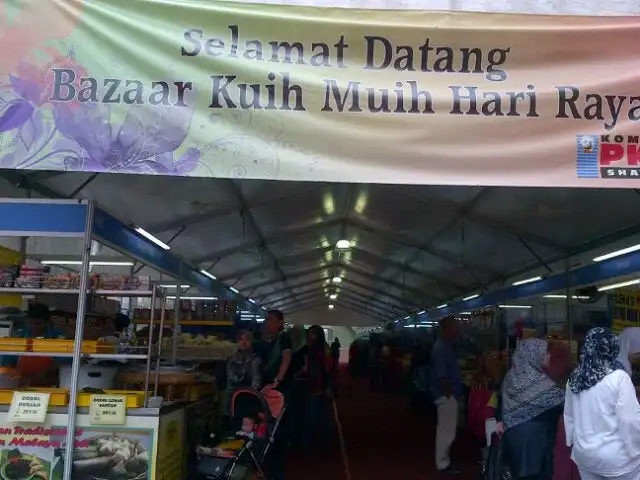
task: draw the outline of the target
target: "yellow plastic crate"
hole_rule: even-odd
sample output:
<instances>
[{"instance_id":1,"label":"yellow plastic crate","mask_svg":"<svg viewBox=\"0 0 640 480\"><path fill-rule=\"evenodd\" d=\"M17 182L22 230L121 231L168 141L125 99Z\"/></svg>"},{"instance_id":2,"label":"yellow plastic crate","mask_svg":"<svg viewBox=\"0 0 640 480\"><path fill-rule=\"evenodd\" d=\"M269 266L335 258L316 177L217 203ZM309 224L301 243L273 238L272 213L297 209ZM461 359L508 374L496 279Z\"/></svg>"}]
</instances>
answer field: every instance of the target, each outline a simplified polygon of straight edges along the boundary
<instances>
[{"instance_id":1,"label":"yellow plastic crate","mask_svg":"<svg viewBox=\"0 0 640 480\"><path fill-rule=\"evenodd\" d=\"M64 388L54 388L32 387L27 387L19 389L22 391L29 391L46 393L50 393L50 397L49 406L67 406L69 402L69 390Z\"/></svg>"},{"instance_id":2,"label":"yellow plastic crate","mask_svg":"<svg viewBox=\"0 0 640 480\"><path fill-rule=\"evenodd\" d=\"M74 348L75 340L47 339L34 339L32 345L32 352L51 353L72 353ZM115 345L106 342L98 341L82 341L82 353L115 353L116 349Z\"/></svg>"},{"instance_id":3,"label":"yellow plastic crate","mask_svg":"<svg viewBox=\"0 0 640 480\"><path fill-rule=\"evenodd\" d=\"M12 390L0 390L0 404L11 404L13 397L14 391Z\"/></svg>"},{"instance_id":4,"label":"yellow plastic crate","mask_svg":"<svg viewBox=\"0 0 640 480\"><path fill-rule=\"evenodd\" d=\"M0 338L0 351L17 352L26 352L28 349L29 340L24 338Z\"/></svg>"},{"instance_id":5,"label":"yellow plastic crate","mask_svg":"<svg viewBox=\"0 0 640 480\"><path fill-rule=\"evenodd\" d=\"M144 391L118 390L104 390L104 395L121 395L126 396L126 404L127 408L141 408L144 404ZM83 392L78 394L77 399L77 407L90 407L90 399L92 395L97 395L94 393L87 393ZM148 393L149 398L153 395L152 391Z\"/></svg>"}]
</instances>

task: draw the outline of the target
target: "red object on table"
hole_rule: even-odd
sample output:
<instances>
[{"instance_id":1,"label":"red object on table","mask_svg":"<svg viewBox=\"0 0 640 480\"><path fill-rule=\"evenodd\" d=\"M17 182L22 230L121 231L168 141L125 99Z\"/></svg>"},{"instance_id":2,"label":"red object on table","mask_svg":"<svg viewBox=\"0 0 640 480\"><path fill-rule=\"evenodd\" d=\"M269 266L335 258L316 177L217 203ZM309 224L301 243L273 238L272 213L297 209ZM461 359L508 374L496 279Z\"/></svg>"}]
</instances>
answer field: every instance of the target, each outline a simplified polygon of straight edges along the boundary
<instances>
[{"instance_id":1,"label":"red object on table","mask_svg":"<svg viewBox=\"0 0 640 480\"><path fill-rule=\"evenodd\" d=\"M566 446L566 440L563 417L561 418L558 425L557 434L556 445L554 453L554 473L553 480L580 480L580 474L575 464L570 457L570 448Z\"/></svg>"}]
</instances>

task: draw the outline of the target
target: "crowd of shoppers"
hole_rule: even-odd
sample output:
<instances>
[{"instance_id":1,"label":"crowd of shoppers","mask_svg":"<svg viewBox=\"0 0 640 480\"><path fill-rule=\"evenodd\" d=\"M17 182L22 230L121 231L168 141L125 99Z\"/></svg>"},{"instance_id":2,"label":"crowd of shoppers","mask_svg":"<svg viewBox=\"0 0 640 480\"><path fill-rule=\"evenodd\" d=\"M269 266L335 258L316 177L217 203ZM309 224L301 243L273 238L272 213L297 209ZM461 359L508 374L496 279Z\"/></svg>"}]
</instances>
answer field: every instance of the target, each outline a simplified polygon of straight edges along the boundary
<instances>
[{"instance_id":1,"label":"crowd of shoppers","mask_svg":"<svg viewBox=\"0 0 640 480\"><path fill-rule=\"evenodd\" d=\"M283 313L277 309L268 312L259 340L255 340L250 332L243 331L237 336L238 350L227 362L227 383L223 403L223 413L228 414L229 399L234 391L240 388L251 388L259 390L265 387L275 388L284 395L287 408L282 421L283 427L278 430L271 450L266 460L269 479L283 480L285 476L285 461L287 449L292 446L307 448L315 447L320 441L322 446L330 446L333 439L332 421L328 404L331 399L336 371L334 367L335 347L330 348L326 341L324 328L315 324L307 330L297 326L290 332L285 331Z\"/></svg>"},{"instance_id":2,"label":"crowd of shoppers","mask_svg":"<svg viewBox=\"0 0 640 480\"><path fill-rule=\"evenodd\" d=\"M558 373L562 371L564 355L554 355L554 349L544 340L532 339L521 341L513 355L511 367L503 383L497 411L498 423L497 433L501 435L507 463L513 479L550 480L553 476L554 456L559 418L563 416L567 446L571 448L571 458L578 468L582 480L640 480L640 407L631 378L631 359L640 348L640 329L629 329L617 337L610 329L598 327L590 330L586 335L577 367L570 373L565 390L560 387Z\"/></svg>"}]
</instances>

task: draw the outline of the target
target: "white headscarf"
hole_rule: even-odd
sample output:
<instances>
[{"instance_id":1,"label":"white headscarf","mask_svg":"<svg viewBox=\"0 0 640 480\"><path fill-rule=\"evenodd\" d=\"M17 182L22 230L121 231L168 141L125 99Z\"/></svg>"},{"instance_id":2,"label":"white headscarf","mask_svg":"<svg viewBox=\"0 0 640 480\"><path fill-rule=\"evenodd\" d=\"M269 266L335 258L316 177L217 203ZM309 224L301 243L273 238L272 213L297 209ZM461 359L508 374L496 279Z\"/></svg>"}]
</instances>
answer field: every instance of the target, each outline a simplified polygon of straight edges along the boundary
<instances>
[{"instance_id":1,"label":"white headscarf","mask_svg":"<svg viewBox=\"0 0 640 480\"><path fill-rule=\"evenodd\" d=\"M640 327L631 327L633 328L628 328L622 331L618 337L620 344L620 352L617 360L622 364L626 372L630 374L632 373L632 368L629 359L629 355L632 354L640 353Z\"/></svg>"}]
</instances>

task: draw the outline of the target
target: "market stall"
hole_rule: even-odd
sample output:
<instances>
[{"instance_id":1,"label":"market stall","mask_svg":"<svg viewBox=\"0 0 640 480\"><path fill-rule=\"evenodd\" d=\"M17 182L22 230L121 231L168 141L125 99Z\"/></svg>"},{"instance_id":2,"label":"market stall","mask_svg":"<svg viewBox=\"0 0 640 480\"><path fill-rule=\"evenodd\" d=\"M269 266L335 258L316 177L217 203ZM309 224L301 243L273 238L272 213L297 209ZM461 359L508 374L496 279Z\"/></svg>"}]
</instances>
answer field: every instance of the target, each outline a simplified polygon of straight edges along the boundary
<instances>
[{"instance_id":1,"label":"market stall","mask_svg":"<svg viewBox=\"0 0 640 480\"><path fill-rule=\"evenodd\" d=\"M210 372L198 370L198 361L221 361L233 352L233 344L214 336L197 338L179 331L181 319L180 298L181 286L173 297L173 310L167 310L167 289L150 280L132 275L116 279L92 273L91 241L97 241L122 254L210 295L220 296L222 305L235 301L251 310L260 309L202 272L179 259L89 202L65 201L31 201L3 199L0 203L0 236L41 237L74 237L84 239L79 273L58 273L47 267L22 264L4 266L0 295L28 298L40 305L63 305L74 312L64 322L70 334L43 338L27 335L12 337L11 327L0 343L0 357L18 357L16 366L0 370L0 472L6 479L22 479L24 469L35 478L62 480L91 478L116 480L181 480L185 473L186 440L188 419L196 418L199 425L208 420L203 412L215 410L215 379ZM117 299L146 299L149 307L144 335L134 334L114 341L100 335ZM56 367L58 378L35 384L27 381L43 367ZM187 367L181 361L187 349L192 364ZM203 343L209 354L202 354ZM168 338L163 335L170 325Z\"/></svg>"}]
</instances>

